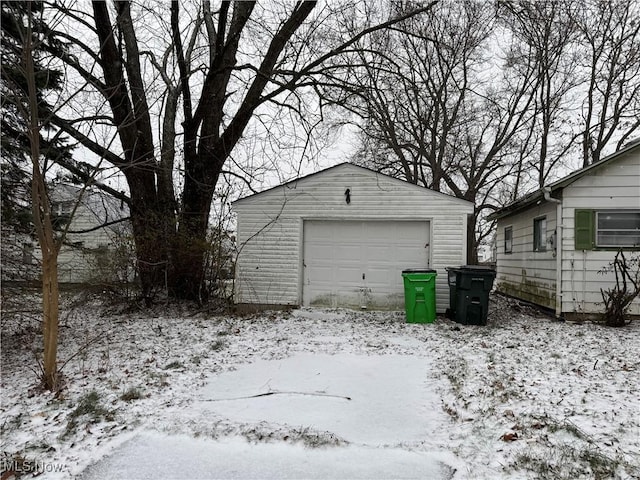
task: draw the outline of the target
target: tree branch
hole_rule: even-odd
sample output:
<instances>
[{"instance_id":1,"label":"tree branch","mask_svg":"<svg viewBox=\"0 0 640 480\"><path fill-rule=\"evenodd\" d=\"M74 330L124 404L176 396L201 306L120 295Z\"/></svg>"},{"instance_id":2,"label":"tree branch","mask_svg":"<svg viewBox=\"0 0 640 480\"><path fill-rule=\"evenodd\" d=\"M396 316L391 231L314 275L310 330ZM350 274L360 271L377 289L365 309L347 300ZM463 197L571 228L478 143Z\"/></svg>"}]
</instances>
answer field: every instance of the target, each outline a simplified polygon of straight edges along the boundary
<instances>
[{"instance_id":1,"label":"tree branch","mask_svg":"<svg viewBox=\"0 0 640 480\"><path fill-rule=\"evenodd\" d=\"M65 232L68 234L84 234L99 230L110 226L129 221L132 219L128 216L123 218L107 222L97 226L91 228L80 230L70 230L70 229Z\"/></svg>"}]
</instances>

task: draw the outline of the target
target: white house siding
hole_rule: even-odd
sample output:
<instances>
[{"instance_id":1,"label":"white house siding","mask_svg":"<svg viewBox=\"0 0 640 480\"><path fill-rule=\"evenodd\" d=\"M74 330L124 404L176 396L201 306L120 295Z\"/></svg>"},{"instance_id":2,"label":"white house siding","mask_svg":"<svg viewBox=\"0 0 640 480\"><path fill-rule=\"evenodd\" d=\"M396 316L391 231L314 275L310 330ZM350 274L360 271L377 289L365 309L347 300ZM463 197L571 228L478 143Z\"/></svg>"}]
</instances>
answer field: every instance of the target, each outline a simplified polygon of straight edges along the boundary
<instances>
[{"instance_id":1,"label":"white house siding","mask_svg":"<svg viewBox=\"0 0 640 480\"><path fill-rule=\"evenodd\" d=\"M96 228L101 225L128 216L128 208L118 201L99 192L86 190L78 203L80 189L73 186L59 185L53 193L54 211L57 203L63 201L78 204L69 227L69 232L87 232L85 233L68 233L58 255L58 278L61 283L108 283L129 280L132 272L121 272L115 264L123 261L114 257L117 245L129 240L130 226L128 221L114 224L108 227ZM34 243L34 262L38 265L41 261L41 253L35 240Z\"/></svg>"},{"instance_id":2,"label":"white house siding","mask_svg":"<svg viewBox=\"0 0 640 480\"><path fill-rule=\"evenodd\" d=\"M553 246L549 241L556 228L557 209L555 204L542 200L538 205L521 212L499 219L497 225L497 274L495 284L498 291L513 296L550 308L555 308L556 290L556 259ZM546 215L547 250L543 252L533 252L533 225L534 219ZM512 226L512 253L505 253L504 242L504 229Z\"/></svg>"},{"instance_id":3,"label":"white house siding","mask_svg":"<svg viewBox=\"0 0 640 480\"><path fill-rule=\"evenodd\" d=\"M0 280L3 282L24 282L35 281L40 278L40 269L35 257L34 239L29 234L19 233L12 228L2 223L1 230L0 248L1 268L1 276Z\"/></svg>"},{"instance_id":4,"label":"white house siding","mask_svg":"<svg viewBox=\"0 0 640 480\"><path fill-rule=\"evenodd\" d=\"M108 282L113 280L106 277L111 274L106 267L114 246L118 239L116 232L108 228L103 228L82 234L69 233L60 251L58 259L59 282L74 283ZM98 214L93 212L85 206L81 205L77 208L69 230L77 231L90 230L103 223L105 219L100 219Z\"/></svg>"},{"instance_id":5,"label":"white house siding","mask_svg":"<svg viewBox=\"0 0 640 480\"><path fill-rule=\"evenodd\" d=\"M241 304L298 305L302 304L302 274L303 220L422 220L430 222L431 233L430 260L428 267L437 271L436 288L436 304L438 312L444 312L448 305L449 294L445 267L463 264L466 260L466 219L474 207L468 202L422 188L348 164L344 164L239 201L233 205L238 217L238 245L239 251L236 268L236 302ZM345 190L350 189L351 203L347 204L345 200ZM422 268L428 265L415 265Z\"/></svg>"},{"instance_id":6,"label":"white house siding","mask_svg":"<svg viewBox=\"0 0 640 480\"><path fill-rule=\"evenodd\" d=\"M575 209L640 209L640 149L635 148L608 164L577 180L563 190L563 207L562 211L564 230L563 240L562 283L562 313L592 314L603 312L603 306L600 288L608 289L615 285L615 278L613 274L604 275L597 273L612 262L616 253L615 249L603 250L575 251L574 218ZM640 315L640 301L636 300L629 310L631 314ZM625 252L630 256L635 252Z\"/></svg>"}]
</instances>

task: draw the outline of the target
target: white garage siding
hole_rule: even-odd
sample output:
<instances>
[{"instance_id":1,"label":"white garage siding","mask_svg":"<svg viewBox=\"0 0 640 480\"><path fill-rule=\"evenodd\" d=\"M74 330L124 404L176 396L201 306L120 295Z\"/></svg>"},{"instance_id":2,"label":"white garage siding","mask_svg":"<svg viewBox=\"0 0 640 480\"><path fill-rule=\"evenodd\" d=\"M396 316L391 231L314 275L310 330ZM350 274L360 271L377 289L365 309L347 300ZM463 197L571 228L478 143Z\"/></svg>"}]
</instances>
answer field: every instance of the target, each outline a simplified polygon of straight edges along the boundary
<instances>
[{"instance_id":1,"label":"white garage siding","mask_svg":"<svg viewBox=\"0 0 640 480\"><path fill-rule=\"evenodd\" d=\"M399 226L393 222L407 221L428 223L431 240L426 265L410 265L404 268L430 268L437 271L436 292L437 312L444 312L448 305L449 294L445 267L466 264L466 215L473 213L473 205L469 202L400 181L351 164L342 164L318 173L235 202L234 208L238 216L238 245L239 251L236 268L235 301L242 304L281 305L301 305L303 301L303 283L304 223L323 220L369 222L388 222L392 229ZM346 202L345 192L350 189L350 203Z\"/></svg>"}]
</instances>

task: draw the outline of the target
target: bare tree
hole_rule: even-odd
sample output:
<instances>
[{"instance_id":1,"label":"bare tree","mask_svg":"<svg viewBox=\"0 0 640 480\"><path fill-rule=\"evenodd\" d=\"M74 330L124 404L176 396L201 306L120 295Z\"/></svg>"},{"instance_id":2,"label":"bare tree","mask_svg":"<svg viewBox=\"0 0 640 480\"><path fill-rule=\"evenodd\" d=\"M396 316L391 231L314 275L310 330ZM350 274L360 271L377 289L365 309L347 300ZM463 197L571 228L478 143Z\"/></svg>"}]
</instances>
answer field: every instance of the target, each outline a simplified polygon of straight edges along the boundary
<instances>
[{"instance_id":1,"label":"bare tree","mask_svg":"<svg viewBox=\"0 0 640 480\"><path fill-rule=\"evenodd\" d=\"M484 213L513 200L531 188L543 186L564 167L573 167L578 139L590 137L584 158L599 158L600 152L615 141L620 146L638 126L638 25L637 3L608 1L578 2L572 0L508 0L495 3L492 10L483 1L440 2L430 17L416 17L396 26L393 32L381 32L358 47L359 63L336 82L335 104L345 105L360 120L362 145L356 160L392 175L472 201L477 206L470 228L469 262L474 262L476 245L489 234L491 226L483 222ZM583 126L576 126L575 114L583 101Z\"/></svg>"},{"instance_id":2,"label":"bare tree","mask_svg":"<svg viewBox=\"0 0 640 480\"><path fill-rule=\"evenodd\" d=\"M350 36L330 34L331 6L316 8L316 2L302 1L292 3L222 2L215 11L208 1L184 6L186 2L158 3L149 9L144 2L115 1L112 8L106 2L93 2L91 11L77 10L55 2L52 6L65 14L72 23L88 33L80 40L61 30L58 35L74 44L74 54L58 57L91 86L99 104L108 107L83 118L71 115L54 117L55 124L87 148L119 169L127 180L131 198L130 208L143 293L148 300L154 285L168 277L170 293L181 298L202 299L207 228L212 201L220 175L246 131L265 109L288 110L300 124L305 122L303 95L313 91L329 60L344 53L360 38L427 10L427 5L374 25L363 23L360 29ZM108 150L87 131L86 120L98 117L102 123L117 129L120 146ZM176 169L180 169L181 192L177 192L174 181ZM345 11L355 6L347 4L335 7ZM89 68L85 62L95 62L99 68ZM154 120L159 118L159 127L154 127Z\"/></svg>"},{"instance_id":3,"label":"bare tree","mask_svg":"<svg viewBox=\"0 0 640 480\"><path fill-rule=\"evenodd\" d=\"M11 153L16 159L21 155L27 156L30 164L30 189L31 221L41 252L42 301L44 351L41 366L43 383L48 390L57 390L60 386L57 359L59 307L58 255L68 232L70 221L58 229L56 223L56 215L52 208L52 199L49 193L51 167L58 163L71 161L71 148L66 145L66 139L52 129L51 118L60 105L49 103L50 91L59 91L63 76L51 63L51 52L64 53L64 46L50 36L50 26L58 23L60 18L45 18L43 2L5 2L2 6L2 35L3 57L2 68L3 126L8 116L11 126L7 135L3 130L3 143L8 142L12 145ZM72 207L67 220L72 219L87 185L79 189L79 197ZM93 180L93 175L100 170L100 161L96 166L85 171L87 180Z\"/></svg>"},{"instance_id":4,"label":"bare tree","mask_svg":"<svg viewBox=\"0 0 640 480\"><path fill-rule=\"evenodd\" d=\"M582 165L586 166L600 159L603 151L611 142L615 142L617 149L621 147L640 126L640 23L640 7L637 2L588 0L582 3L584 7L574 13L575 21L580 33L580 63L586 74L586 90L582 103L581 115Z\"/></svg>"},{"instance_id":5,"label":"bare tree","mask_svg":"<svg viewBox=\"0 0 640 480\"><path fill-rule=\"evenodd\" d=\"M546 184L549 175L563 158L572 145L572 140L566 141L562 128L570 108L569 94L579 82L577 72L577 64L573 50L577 28L572 19L576 3L571 0L544 0L538 1L521 0L499 2L498 16L508 27L512 36L515 40L511 54L515 60L534 64L536 69L535 101L532 105L535 114L532 118L526 136L526 141L534 144L538 151L527 164L528 169L536 172L536 183L540 187Z\"/></svg>"},{"instance_id":6,"label":"bare tree","mask_svg":"<svg viewBox=\"0 0 640 480\"><path fill-rule=\"evenodd\" d=\"M3 93L9 94L11 105L15 108L16 120L14 124L16 132L20 132L29 148L29 156L31 164L31 194L32 218L42 255L43 334L44 338L44 351L42 367L42 381L49 390L54 390L58 386L57 363L58 324L58 285L57 262L60 243L55 234L52 221L51 206L47 191L41 148L43 125L40 117L42 94L42 89L47 87L47 83L39 82L38 75L47 74L47 70L42 67L36 59L36 52L41 48L42 28L35 28L34 25L42 27L42 22L34 20L41 12L41 5L34 3L22 8L17 5L3 5L3 22L11 22L9 26L3 24L3 47L11 50L18 55L13 61L3 58Z\"/></svg>"},{"instance_id":7,"label":"bare tree","mask_svg":"<svg viewBox=\"0 0 640 480\"><path fill-rule=\"evenodd\" d=\"M640 92L638 40L640 36L640 13L637 3L612 0L577 2L573 0L547 1L500 1L498 11L502 20L518 43L529 50L534 57L538 69L534 118L526 135L522 135L523 153L531 145L535 145L537 154L529 153L524 165L537 173L537 186L542 186L564 161L575 153L576 140L579 140L583 167L600 159L604 149L613 146L620 148L639 127L640 104L638 98ZM577 123L574 111L579 111Z\"/></svg>"},{"instance_id":8,"label":"bare tree","mask_svg":"<svg viewBox=\"0 0 640 480\"><path fill-rule=\"evenodd\" d=\"M466 105L470 96L469 81L482 61L482 50L491 30L491 18L482 12L479 4L468 2L445 2L438 5L433 15L418 18L403 23L400 31L386 32L373 38L368 44L360 46L358 51L359 61L348 80L348 93L357 93L344 99L338 98L335 103L343 103L365 120L362 130L367 138L367 144L380 152L382 146L394 155L384 157L378 156L378 168L396 172L410 182L424 185L437 191L447 188L446 174L453 169L450 151L459 147L458 127L467 119Z\"/></svg>"},{"instance_id":9,"label":"bare tree","mask_svg":"<svg viewBox=\"0 0 640 480\"><path fill-rule=\"evenodd\" d=\"M486 209L493 208L488 200L493 189L501 185L503 178L515 167L505 159L513 138L531 118L530 107L534 100L536 70L533 62L507 63L489 68L491 41L496 27L494 13L481 2L441 2L430 17L416 17L405 22L395 32L377 36L371 44L360 48L361 66L354 69L337 95L335 102L347 105L350 110L364 119L362 129L365 149L358 153L364 163L379 170L438 191L443 191L473 202L476 206L475 214L469 223L469 263L477 262L477 246L488 233L478 220ZM376 52L392 52L394 55L381 55Z\"/></svg>"},{"instance_id":10,"label":"bare tree","mask_svg":"<svg viewBox=\"0 0 640 480\"><path fill-rule=\"evenodd\" d=\"M640 256L632 255L628 260L621 248L616 254L613 262L597 273L606 274L613 272L615 277L615 285L605 291L602 287L600 290L604 305L604 309L603 318L607 326L616 327L623 327L631 322L627 315L628 309L634 300L640 296Z\"/></svg>"}]
</instances>

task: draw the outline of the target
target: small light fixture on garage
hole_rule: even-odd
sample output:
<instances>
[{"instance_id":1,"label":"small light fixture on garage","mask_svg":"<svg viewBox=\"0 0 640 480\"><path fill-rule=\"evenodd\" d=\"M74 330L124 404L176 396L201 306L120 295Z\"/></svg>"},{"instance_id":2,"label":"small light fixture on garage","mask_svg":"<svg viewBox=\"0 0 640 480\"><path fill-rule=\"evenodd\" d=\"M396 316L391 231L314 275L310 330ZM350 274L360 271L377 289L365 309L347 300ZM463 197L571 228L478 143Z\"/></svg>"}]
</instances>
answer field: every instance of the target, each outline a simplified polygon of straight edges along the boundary
<instances>
[{"instance_id":1,"label":"small light fixture on garage","mask_svg":"<svg viewBox=\"0 0 640 480\"><path fill-rule=\"evenodd\" d=\"M349 188L348 187L345 191L344 196L345 194L345 200L347 204L350 204L351 200L351 189Z\"/></svg>"}]
</instances>

